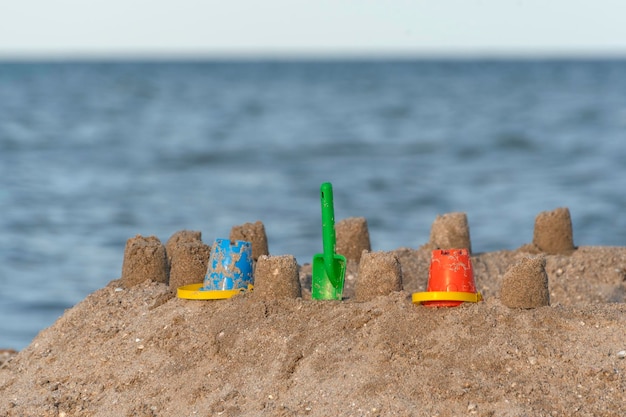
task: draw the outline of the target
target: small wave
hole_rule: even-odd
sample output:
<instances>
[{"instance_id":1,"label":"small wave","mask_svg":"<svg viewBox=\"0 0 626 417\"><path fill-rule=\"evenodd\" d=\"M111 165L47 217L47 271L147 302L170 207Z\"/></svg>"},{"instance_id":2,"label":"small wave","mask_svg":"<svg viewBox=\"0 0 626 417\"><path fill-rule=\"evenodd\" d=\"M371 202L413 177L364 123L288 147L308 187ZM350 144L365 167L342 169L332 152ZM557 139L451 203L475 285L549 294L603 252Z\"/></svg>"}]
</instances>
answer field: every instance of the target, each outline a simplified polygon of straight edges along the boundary
<instances>
[{"instance_id":1,"label":"small wave","mask_svg":"<svg viewBox=\"0 0 626 417\"><path fill-rule=\"evenodd\" d=\"M536 146L532 139L520 133L514 132L505 132L498 134L495 138L495 145L499 150L508 151L532 151L536 149Z\"/></svg>"}]
</instances>

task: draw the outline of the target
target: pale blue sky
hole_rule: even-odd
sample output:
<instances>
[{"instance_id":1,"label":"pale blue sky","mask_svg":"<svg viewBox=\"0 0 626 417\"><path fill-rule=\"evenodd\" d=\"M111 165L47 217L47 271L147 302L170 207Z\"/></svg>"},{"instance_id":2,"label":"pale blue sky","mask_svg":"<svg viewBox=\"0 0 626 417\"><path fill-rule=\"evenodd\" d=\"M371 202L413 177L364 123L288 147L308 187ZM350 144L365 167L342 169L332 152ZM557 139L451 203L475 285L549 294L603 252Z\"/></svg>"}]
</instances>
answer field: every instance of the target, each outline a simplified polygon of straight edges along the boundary
<instances>
[{"instance_id":1,"label":"pale blue sky","mask_svg":"<svg viewBox=\"0 0 626 417\"><path fill-rule=\"evenodd\" d=\"M0 0L0 56L147 56L202 56L385 55L463 55L626 55L626 0L310 0L45 0Z\"/></svg>"}]
</instances>

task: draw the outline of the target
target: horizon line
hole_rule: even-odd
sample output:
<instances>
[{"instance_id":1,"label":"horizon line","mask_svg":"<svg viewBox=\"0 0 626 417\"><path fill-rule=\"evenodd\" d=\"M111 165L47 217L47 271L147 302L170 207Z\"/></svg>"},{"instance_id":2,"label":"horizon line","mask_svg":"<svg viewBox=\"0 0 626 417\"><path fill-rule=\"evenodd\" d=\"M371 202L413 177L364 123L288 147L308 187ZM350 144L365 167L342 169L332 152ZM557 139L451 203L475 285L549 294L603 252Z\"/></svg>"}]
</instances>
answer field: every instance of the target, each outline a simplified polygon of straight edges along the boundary
<instances>
[{"instance_id":1,"label":"horizon line","mask_svg":"<svg viewBox=\"0 0 626 417\"><path fill-rule=\"evenodd\" d=\"M626 50L518 50L514 51L500 50L466 50L378 51L269 51L117 51L102 51L98 52L82 51L49 52L41 51L0 51L0 62L119 62L216 61L267 62L332 61L424 61L428 60L455 61L514 61L553 60L557 61L582 60L626 60Z\"/></svg>"}]
</instances>

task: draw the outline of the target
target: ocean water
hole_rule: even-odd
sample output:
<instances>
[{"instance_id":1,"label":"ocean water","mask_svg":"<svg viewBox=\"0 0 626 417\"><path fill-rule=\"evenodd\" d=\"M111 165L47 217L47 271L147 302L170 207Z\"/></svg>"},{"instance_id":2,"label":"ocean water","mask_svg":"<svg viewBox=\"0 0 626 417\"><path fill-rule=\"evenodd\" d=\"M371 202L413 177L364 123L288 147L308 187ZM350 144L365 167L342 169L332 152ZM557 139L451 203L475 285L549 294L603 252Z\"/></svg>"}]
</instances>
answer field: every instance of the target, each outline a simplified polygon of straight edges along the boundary
<instances>
[{"instance_id":1,"label":"ocean water","mask_svg":"<svg viewBox=\"0 0 626 417\"><path fill-rule=\"evenodd\" d=\"M516 248L531 241L535 216L542 211L570 207L576 245L626 245L626 61L446 61L296 62L0 63L0 348L22 348L73 305L120 275L126 240L136 234L155 235L165 242L173 232L184 229L200 230L206 243L229 234L231 226L259 220L265 223L271 254L294 254L301 265L322 248L319 185L327 180L334 184L336 218L366 216L374 251L419 246L428 240L430 227L436 215L459 210L468 213L474 252Z\"/></svg>"}]
</instances>

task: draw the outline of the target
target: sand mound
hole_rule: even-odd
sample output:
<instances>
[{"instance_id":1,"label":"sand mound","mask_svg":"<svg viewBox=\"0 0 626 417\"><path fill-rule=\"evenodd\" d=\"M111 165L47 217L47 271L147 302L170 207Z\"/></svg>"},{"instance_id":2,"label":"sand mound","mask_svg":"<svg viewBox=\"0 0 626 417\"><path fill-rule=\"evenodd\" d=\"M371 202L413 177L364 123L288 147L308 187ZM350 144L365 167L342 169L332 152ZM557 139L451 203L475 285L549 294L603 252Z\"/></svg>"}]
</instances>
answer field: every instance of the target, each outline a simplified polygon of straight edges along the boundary
<instances>
[{"instance_id":1,"label":"sand mound","mask_svg":"<svg viewBox=\"0 0 626 417\"><path fill-rule=\"evenodd\" d=\"M410 303L411 291L422 291L426 288L429 254L427 250L400 249L393 252L401 264L404 290L358 302L354 299L354 283L358 281L358 265L350 262L346 280L346 301L310 301L310 264L300 267L302 298L263 299L248 294L221 301L197 301L176 299L167 284L148 281L126 288L119 279L91 295L38 335L31 345L0 367L0 415L13 416L260 416L325 416L492 415L497 416L544 415L623 416L626 410L626 281L626 247L582 247L568 254L544 255L552 305L531 309L510 309L501 303L498 295L505 271L523 259L536 256L524 249L473 255L476 284L487 301L446 309L431 309Z\"/></svg>"}]
</instances>

